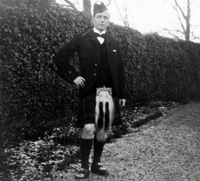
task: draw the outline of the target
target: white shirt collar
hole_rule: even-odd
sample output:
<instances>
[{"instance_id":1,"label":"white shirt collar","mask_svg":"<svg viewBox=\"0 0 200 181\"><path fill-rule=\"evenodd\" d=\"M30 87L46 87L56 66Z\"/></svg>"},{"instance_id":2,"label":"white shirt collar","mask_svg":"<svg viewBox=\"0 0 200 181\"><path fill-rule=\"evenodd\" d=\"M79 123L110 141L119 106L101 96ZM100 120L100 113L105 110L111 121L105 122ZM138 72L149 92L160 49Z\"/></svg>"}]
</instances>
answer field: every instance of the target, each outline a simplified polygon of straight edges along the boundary
<instances>
[{"instance_id":1,"label":"white shirt collar","mask_svg":"<svg viewBox=\"0 0 200 181\"><path fill-rule=\"evenodd\" d=\"M94 27L93 26L93 30L94 32L99 34L100 35L107 33L106 32L106 30L105 30L101 32L97 29Z\"/></svg>"}]
</instances>

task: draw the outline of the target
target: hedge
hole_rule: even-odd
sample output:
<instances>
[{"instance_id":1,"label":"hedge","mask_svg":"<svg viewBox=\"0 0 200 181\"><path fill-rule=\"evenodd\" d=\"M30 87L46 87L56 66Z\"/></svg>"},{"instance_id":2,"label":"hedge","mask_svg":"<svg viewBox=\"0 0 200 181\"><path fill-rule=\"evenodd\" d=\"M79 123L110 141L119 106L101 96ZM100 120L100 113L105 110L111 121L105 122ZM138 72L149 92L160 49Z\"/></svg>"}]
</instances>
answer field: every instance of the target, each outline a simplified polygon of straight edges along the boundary
<instances>
[{"instance_id":1,"label":"hedge","mask_svg":"<svg viewBox=\"0 0 200 181\"><path fill-rule=\"evenodd\" d=\"M75 126L75 118L77 114L78 97L78 92L76 88L59 78L56 72L52 61L55 54L63 44L67 43L72 38L74 34L84 31L85 28L91 26L89 18L84 16L81 12L73 11L57 5L53 0L44 1L40 0L35 1L27 0L0 0L0 65L1 75L0 79L1 93L0 115L1 123L1 139L15 138L19 140L25 138L33 139L37 136L42 136L43 131L48 131L57 126ZM121 43L123 56L126 65L127 89L128 103L139 102L145 102L155 100L187 100L191 99L196 100L200 99L200 45L195 43L180 41L175 41L171 39L161 37L156 34L143 35L138 31L128 28L111 24L109 30L111 34L116 36ZM73 56L72 61L78 70L77 56Z\"/></svg>"},{"instance_id":2,"label":"hedge","mask_svg":"<svg viewBox=\"0 0 200 181\"><path fill-rule=\"evenodd\" d=\"M21 139L21 136L31 138L39 135L47 130L52 129L56 126L65 125L69 124L69 120L76 114L77 100L77 90L72 86L60 79L52 68L52 59L56 51L65 43L71 39L73 35L82 29L86 28L90 21L86 18L82 16L77 12L68 11L54 4L32 4L28 1L23 0L11 6L7 1L1 1L0 11L1 22L0 39L1 81L1 101L0 114L2 122L2 131L6 129L10 135L5 137ZM16 128L21 134L16 134ZM42 3L44 1L37 1Z\"/></svg>"}]
</instances>

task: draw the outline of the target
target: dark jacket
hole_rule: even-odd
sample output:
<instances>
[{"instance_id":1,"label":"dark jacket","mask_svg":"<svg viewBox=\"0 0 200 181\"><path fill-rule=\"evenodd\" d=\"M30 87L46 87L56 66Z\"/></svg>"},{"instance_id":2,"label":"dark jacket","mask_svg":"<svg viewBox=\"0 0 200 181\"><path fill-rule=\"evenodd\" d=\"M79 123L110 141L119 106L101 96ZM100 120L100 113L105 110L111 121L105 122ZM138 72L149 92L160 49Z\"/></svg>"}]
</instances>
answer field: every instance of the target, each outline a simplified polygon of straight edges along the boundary
<instances>
[{"instance_id":1,"label":"dark jacket","mask_svg":"<svg viewBox=\"0 0 200 181\"><path fill-rule=\"evenodd\" d=\"M96 37L93 36L93 29L90 29L85 32L77 35L65 46L60 50L54 58L54 61L58 69L58 74L65 80L71 84L77 76L81 76L85 78L85 87L80 89L80 95L82 96L94 85L97 78L98 69L100 61L99 43ZM125 81L124 64L121 53L119 42L112 37L106 32L106 45L109 63L113 80L115 90L119 98L125 98ZM76 51L79 57L80 65L80 75L76 70L69 62L69 60Z\"/></svg>"}]
</instances>

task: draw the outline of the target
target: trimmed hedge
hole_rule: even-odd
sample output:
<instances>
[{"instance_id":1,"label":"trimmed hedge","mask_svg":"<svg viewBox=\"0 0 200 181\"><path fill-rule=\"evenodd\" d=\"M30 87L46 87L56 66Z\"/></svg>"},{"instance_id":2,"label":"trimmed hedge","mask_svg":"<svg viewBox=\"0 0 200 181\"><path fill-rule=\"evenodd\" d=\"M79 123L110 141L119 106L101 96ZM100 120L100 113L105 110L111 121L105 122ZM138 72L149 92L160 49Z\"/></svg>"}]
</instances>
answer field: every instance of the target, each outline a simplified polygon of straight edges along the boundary
<instances>
[{"instance_id":1,"label":"trimmed hedge","mask_svg":"<svg viewBox=\"0 0 200 181\"><path fill-rule=\"evenodd\" d=\"M67 9L55 4L53 0L44 1L40 0L35 1L27 0L0 0L0 61L1 75L0 79L1 93L1 99L0 112L2 140L10 138L20 139L23 138L34 138L37 136L42 136L43 132L52 130L54 127L63 125L70 126L74 126L75 121L70 121L77 115L77 106L78 102L77 97L78 93L75 88L59 78L52 63L53 56L63 44L68 42L76 33L81 32L90 25L90 19L81 13ZM137 102L141 103L156 100L187 100L191 99L196 100L200 99L200 45L194 43L181 41L177 42L171 39L161 37L155 34L143 35L138 31L128 28L111 24L109 31L119 39L122 47L122 51L126 66L127 86L127 96L130 103ZM73 56L72 61L77 68L77 56Z\"/></svg>"},{"instance_id":2,"label":"trimmed hedge","mask_svg":"<svg viewBox=\"0 0 200 181\"><path fill-rule=\"evenodd\" d=\"M21 136L31 138L36 136L40 136L47 130L52 129L56 126L72 124L68 120L72 118L76 114L77 100L77 90L72 86L60 79L52 68L52 59L56 51L65 43L71 39L74 34L86 28L90 21L78 12L67 11L55 4L41 4L45 1L37 1L37 4L30 4L30 1L22 0L11 6L6 2L1 1L0 12L0 25L1 23L0 38L1 82L1 100L0 115L2 122L2 129L7 131L10 135L5 136L9 138L21 139ZM16 128L21 134L16 135Z\"/></svg>"}]
</instances>

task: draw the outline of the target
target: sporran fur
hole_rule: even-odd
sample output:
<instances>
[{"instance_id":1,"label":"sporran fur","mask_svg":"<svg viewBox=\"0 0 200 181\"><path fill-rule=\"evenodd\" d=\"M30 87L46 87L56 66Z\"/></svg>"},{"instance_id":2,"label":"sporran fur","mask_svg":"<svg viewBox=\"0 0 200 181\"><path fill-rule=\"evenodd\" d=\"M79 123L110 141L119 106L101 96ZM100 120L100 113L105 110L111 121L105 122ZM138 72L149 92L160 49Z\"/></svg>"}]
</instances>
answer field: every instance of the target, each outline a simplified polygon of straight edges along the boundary
<instances>
[{"instance_id":1,"label":"sporran fur","mask_svg":"<svg viewBox=\"0 0 200 181\"><path fill-rule=\"evenodd\" d=\"M96 93L96 97L95 116L95 124L97 140L100 141L104 142L108 138L111 128L114 117L114 102L112 96L112 90L113 89L104 87L102 88L98 88Z\"/></svg>"}]
</instances>

